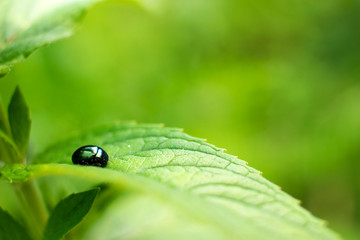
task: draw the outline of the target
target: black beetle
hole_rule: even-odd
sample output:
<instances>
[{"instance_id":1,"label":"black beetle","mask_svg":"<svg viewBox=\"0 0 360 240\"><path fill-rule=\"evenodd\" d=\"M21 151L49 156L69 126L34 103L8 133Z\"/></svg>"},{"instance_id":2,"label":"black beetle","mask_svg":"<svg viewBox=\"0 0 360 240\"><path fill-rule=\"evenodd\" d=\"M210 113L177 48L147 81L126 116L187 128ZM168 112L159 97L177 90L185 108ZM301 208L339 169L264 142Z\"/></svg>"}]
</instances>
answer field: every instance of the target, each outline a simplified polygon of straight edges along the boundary
<instances>
[{"instance_id":1,"label":"black beetle","mask_svg":"<svg viewBox=\"0 0 360 240\"><path fill-rule=\"evenodd\" d=\"M101 148L97 146L93 145L87 145L79 148L73 153L72 157L72 161L74 164L81 165L95 166L102 167L104 168L107 164L108 160L108 154Z\"/></svg>"}]
</instances>

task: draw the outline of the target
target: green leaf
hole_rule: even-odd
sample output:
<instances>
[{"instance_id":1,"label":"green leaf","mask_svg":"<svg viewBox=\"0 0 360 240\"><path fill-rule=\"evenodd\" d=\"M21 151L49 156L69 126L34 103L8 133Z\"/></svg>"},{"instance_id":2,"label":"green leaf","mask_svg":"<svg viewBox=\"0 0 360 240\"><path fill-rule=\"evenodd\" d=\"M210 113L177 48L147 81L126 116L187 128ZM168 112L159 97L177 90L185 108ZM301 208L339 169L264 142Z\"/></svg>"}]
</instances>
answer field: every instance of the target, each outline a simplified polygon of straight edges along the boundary
<instances>
[{"instance_id":1,"label":"green leaf","mask_svg":"<svg viewBox=\"0 0 360 240\"><path fill-rule=\"evenodd\" d=\"M16 88L9 105L8 112L10 125L13 138L18 148L22 158L25 157L28 145L31 125L29 110L25 100L18 86Z\"/></svg>"},{"instance_id":2,"label":"green leaf","mask_svg":"<svg viewBox=\"0 0 360 240\"><path fill-rule=\"evenodd\" d=\"M50 148L36 159L36 163L43 163L31 167L32 177L50 174L67 174L89 179L116 183L128 188L142 191L151 196L156 196L168 204L172 205L198 221L211 226L212 229L217 229L224 239L339 239L338 236L324 226L324 222L314 217L299 205L299 201L281 191L279 187L262 177L260 172L248 166L246 162L228 154L222 150L200 139L192 137L175 128L166 128L156 125L138 125L130 123L103 127L57 144ZM110 159L105 169L95 167L75 166L71 164L71 156L74 150L83 145L96 144L108 152ZM44 164L44 163L60 163L58 164Z\"/></svg>"},{"instance_id":3,"label":"green leaf","mask_svg":"<svg viewBox=\"0 0 360 240\"><path fill-rule=\"evenodd\" d=\"M93 3L100 0L66 0L62 1L50 0L40 0L36 1L20 0L0 0L0 77L5 75L8 72L11 65L25 60L32 52L39 48L57 40L72 35L79 22L84 15L86 8Z\"/></svg>"},{"instance_id":4,"label":"green leaf","mask_svg":"<svg viewBox=\"0 0 360 240\"><path fill-rule=\"evenodd\" d=\"M49 219L44 232L43 240L59 240L74 227L81 222L85 215L87 214L91 207L99 190L100 189L95 189L84 192L73 194L59 202L52 212Z\"/></svg>"},{"instance_id":5,"label":"green leaf","mask_svg":"<svg viewBox=\"0 0 360 240\"><path fill-rule=\"evenodd\" d=\"M31 239L23 226L22 226L14 219L13 219L11 215L5 211L0 207L0 239L3 240L29 240Z\"/></svg>"}]
</instances>

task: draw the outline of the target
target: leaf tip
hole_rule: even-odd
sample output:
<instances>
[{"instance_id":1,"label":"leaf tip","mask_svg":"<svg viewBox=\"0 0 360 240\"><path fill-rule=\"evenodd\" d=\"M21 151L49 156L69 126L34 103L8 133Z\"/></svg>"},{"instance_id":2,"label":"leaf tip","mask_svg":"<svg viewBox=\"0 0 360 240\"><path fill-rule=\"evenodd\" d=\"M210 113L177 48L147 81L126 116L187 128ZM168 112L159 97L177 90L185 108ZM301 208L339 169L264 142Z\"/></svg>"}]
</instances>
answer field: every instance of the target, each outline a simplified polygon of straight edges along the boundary
<instances>
[{"instance_id":1,"label":"leaf tip","mask_svg":"<svg viewBox=\"0 0 360 240\"><path fill-rule=\"evenodd\" d=\"M101 187L99 186L93 189L94 193L98 194L101 190Z\"/></svg>"},{"instance_id":2,"label":"leaf tip","mask_svg":"<svg viewBox=\"0 0 360 240\"><path fill-rule=\"evenodd\" d=\"M14 102L20 101L27 106L26 102L19 85L18 84L15 88L15 89L10 101L10 105L16 103Z\"/></svg>"}]
</instances>

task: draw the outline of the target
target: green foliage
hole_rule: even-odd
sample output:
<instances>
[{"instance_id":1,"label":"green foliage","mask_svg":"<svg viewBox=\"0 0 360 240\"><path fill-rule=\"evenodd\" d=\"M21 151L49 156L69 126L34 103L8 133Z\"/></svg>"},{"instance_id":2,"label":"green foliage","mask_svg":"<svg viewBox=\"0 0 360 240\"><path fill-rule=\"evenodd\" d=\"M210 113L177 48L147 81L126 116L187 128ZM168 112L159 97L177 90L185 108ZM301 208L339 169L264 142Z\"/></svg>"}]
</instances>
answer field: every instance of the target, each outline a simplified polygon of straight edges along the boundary
<instances>
[{"instance_id":1,"label":"green foliage","mask_svg":"<svg viewBox=\"0 0 360 240\"><path fill-rule=\"evenodd\" d=\"M9 121L11 129L12 136L23 159L25 157L28 145L31 125L30 115L28 107L22 94L18 86L13 95L8 109Z\"/></svg>"},{"instance_id":2,"label":"green foliage","mask_svg":"<svg viewBox=\"0 0 360 240\"><path fill-rule=\"evenodd\" d=\"M3 240L29 240L31 239L27 233L26 229L17 222L9 213L5 211L0 207L0 239Z\"/></svg>"},{"instance_id":3,"label":"green foliage","mask_svg":"<svg viewBox=\"0 0 360 240\"><path fill-rule=\"evenodd\" d=\"M50 216L44 232L43 240L60 240L68 232L80 222L81 222L90 209L97 194L99 190L95 189L84 192L73 194L59 202L52 212Z\"/></svg>"},{"instance_id":4,"label":"green foliage","mask_svg":"<svg viewBox=\"0 0 360 240\"><path fill-rule=\"evenodd\" d=\"M128 191L125 195L117 189L118 196L113 202L104 197L102 206L95 206L98 212L92 213L67 237L71 239L102 240L104 231L115 239L175 239L203 238L207 239L339 239L323 223L298 205L297 201L283 192L242 161L199 139L191 137L178 130L156 126L127 124L105 127L60 143L33 159L33 153L73 131L117 119L138 119L143 122L165 122L169 125L185 127L192 135L206 136L218 145L227 146L231 152L241 152L242 156L266 172L266 176L306 202L305 206L316 214L330 219L331 227L338 223L351 227L359 221L360 213L358 203L360 198L358 170L360 117L357 104L360 100L357 63L359 59L358 31L354 31L360 6L357 2L272 1L260 0L255 3L249 0L139 1L109 1L90 14L83 31L72 41L58 42L57 47L42 50L29 62L14 70L8 82L0 81L0 95L8 95L18 81L23 81L22 88L31 103L34 118L33 135L28 158L37 164L29 166L12 163L23 161L27 147L30 125L27 107L18 88L10 104L9 124L5 113L0 105L0 158L1 176L11 181L43 182L51 191L40 189L48 208L52 209L59 198L84 179L87 190L91 183L100 184L105 181ZM82 0L50 1L0 0L0 78L8 73L12 64L22 61L37 48L72 34L88 5L94 1ZM99 144L107 150L111 158L107 169L71 165L71 153L78 147L86 144ZM29 206L26 212L23 204L14 209L27 221L28 230L37 225L32 235L37 236L43 227L47 213L36 216L42 204L35 189L17 189L17 199L23 199ZM1 196L8 196L7 190L0 189ZM73 177L70 182L64 181L65 175ZM15 190L20 183L11 183Z\"/></svg>"},{"instance_id":5,"label":"green foliage","mask_svg":"<svg viewBox=\"0 0 360 240\"><path fill-rule=\"evenodd\" d=\"M1 151L0 156L0 160L10 163L11 162L24 162L25 156L27 151L29 139L31 124L30 115L28 107L22 94L19 87L16 87L8 107L8 120L3 109L1 102L0 103L0 149Z\"/></svg>"},{"instance_id":6,"label":"green foliage","mask_svg":"<svg viewBox=\"0 0 360 240\"><path fill-rule=\"evenodd\" d=\"M24 0L19 1L7 0L0 0L0 77L5 75L9 70L11 65L23 61L34 51L39 48L57 40L63 38L70 36L73 32L79 21L83 16L87 6L100 0L77 0L55 1L42 0L36 2Z\"/></svg>"},{"instance_id":7,"label":"green foliage","mask_svg":"<svg viewBox=\"0 0 360 240\"><path fill-rule=\"evenodd\" d=\"M84 167L77 168L58 165L34 165L32 174L36 175L51 174L55 172L75 175L107 182L111 181L126 186L130 181L145 192L160 192L167 202L175 200L188 210L189 215L198 219L206 212L206 220L227 233L223 237L227 239L237 238L246 236L247 239L261 239L265 237L281 239L337 239L337 237L324 227L323 222L315 218L300 206L299 202L280 190L277 186L263 178L258 171L250 167L243 161L200 139L192 137L175 128L166 128L156 125L140 125L129 123L107 126L66 140L45 151L46 152L36 158L35 163L52 163L71 164L71 154L76 147L88 144L96 144L104 148L110 156L106 171L100 168ZM159 190L159 184L154 184L153 180L166 186L167 191ZM219 213L217 208L224 209L228 215L224 217ZM135 178L132 174L146 177L140 182Z\"/></svg>"}]
</instances>

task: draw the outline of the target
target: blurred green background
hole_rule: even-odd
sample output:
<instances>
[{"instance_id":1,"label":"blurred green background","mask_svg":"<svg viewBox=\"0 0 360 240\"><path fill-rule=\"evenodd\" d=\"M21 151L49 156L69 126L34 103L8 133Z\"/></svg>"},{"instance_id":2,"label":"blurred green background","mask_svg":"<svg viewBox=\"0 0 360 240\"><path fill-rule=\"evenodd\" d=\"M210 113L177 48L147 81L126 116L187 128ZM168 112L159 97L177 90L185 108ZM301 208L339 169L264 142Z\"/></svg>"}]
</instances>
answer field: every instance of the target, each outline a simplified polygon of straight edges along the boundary
<instances>
[{"instance_id":1,"label":"blurred green background","mask_svg":"<svg viewBox=\"0 0 360 240\"><path fill-rule=\"evenodd\" d=\"M136 120L143 123L163 123L167 126L181 127L191 135L204 138L219 147L226 147L229 153L248 161L250 165L264 172L264 176L298 199L315 215L329 221L330 227L341 233L345 239L360 239L360 178L359 169L360 149L360 2L349 0L312 1L308 0L195 0L140 0L136 1L107 1L97 5L90 10L76 35L37 51L24 63L16 65L8 76L0 81L0 96L7 103L15 86L20 85L29 103L33 120L31 150L35 153L73 132L116 120Z\"/></svg>"}]
</instances>

